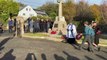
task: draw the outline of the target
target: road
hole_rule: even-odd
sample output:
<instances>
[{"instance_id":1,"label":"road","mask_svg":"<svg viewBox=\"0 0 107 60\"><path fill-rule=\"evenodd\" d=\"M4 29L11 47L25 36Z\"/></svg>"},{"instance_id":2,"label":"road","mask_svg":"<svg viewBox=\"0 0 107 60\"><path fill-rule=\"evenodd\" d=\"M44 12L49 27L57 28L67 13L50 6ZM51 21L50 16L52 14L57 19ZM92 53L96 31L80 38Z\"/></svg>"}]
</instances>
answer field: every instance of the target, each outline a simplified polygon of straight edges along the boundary
<instances>
[{"instance_id":1,"label":"road","mask_svg":"<svg viewBox=\"0 0 107 60\"><path fill-rule=\"evenodd\" d=\"M0 60L107 60L107 47L101 47L101 51L97 52L99 51L94 51L94 53L90 52L89 52L86 50L85 49L81 50L75 49L72 45L65 43L51 41L47 40L39 39L23 38L19 38L15 37L12 38L12 35L7 33L6 33L0 36Z\"/></svg>"}]
</instances>

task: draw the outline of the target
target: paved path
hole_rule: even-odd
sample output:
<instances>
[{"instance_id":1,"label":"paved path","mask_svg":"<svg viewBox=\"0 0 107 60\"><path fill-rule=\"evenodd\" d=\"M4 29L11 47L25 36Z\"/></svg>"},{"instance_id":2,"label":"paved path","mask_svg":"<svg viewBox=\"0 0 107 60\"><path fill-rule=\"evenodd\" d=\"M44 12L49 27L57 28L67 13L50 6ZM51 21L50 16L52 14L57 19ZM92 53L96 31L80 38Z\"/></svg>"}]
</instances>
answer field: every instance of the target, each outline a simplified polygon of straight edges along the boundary
<instances>
[{"instance_id":1,"label":"paved path","mask_svg":"<svg viewBox=\"0 0 107 60\"><path fill-rule=\"evenodd\" d=\"M107 60L107 47L101 47L101 51L99 52L95 51L94 53L89 52L86 50L84 50L80 51L76 49L69 44L65 43L57 42L46 40L35 39L25 38L10 38L10 35L6 34L6 36L2 35L4 36L0 36L0 60Z\"/></svg>"}]
</instances>

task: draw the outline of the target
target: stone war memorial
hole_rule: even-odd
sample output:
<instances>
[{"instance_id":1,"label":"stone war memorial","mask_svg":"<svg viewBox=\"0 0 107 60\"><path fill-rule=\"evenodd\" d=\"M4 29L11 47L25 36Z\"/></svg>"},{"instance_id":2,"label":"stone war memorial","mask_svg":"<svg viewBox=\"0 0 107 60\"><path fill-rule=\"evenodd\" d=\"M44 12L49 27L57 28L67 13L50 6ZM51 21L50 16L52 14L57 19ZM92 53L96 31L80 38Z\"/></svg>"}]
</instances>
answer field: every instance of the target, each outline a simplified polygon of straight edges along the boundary
<instances>
[{"instance_id":1,"label":"stone war memorial","mask_svg":"<svg viewBox=\"0 0 107 60\"><path fill-rule=\"evenodd\" d=\"M59 7L59 11L58 9L59 12L57 17L56 18L55 22L54 22L52 30L57 32L57 34L61 34L60 33L64 35L67 33L66 27L67 29L67 24L63 15L62 10L62 6L63 0L57 0Z\"/></svg>"}]
</instances>

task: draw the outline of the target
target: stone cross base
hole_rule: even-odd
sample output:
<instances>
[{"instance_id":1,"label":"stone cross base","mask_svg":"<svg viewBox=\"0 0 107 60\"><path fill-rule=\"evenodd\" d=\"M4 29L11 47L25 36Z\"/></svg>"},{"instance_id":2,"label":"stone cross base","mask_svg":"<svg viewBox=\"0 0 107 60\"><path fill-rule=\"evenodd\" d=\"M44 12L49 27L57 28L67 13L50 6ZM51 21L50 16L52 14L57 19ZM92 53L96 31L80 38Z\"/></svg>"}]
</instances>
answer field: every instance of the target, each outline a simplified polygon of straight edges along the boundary
<instances>
[{"instance_id":1,"label":"stone cross base","mask_svg":"<svg viewBox=\"0 0 107 60\"><path fill-rule=\"evenodd\" d=\"M64 17L56 17L56 19L53 25L53 26L52 30L55 31L57 31L57 34L61 34L60 33L64 35L67 33L67 29L66 31L67 27L67 24Z\"/></svg>"}]
</instances>

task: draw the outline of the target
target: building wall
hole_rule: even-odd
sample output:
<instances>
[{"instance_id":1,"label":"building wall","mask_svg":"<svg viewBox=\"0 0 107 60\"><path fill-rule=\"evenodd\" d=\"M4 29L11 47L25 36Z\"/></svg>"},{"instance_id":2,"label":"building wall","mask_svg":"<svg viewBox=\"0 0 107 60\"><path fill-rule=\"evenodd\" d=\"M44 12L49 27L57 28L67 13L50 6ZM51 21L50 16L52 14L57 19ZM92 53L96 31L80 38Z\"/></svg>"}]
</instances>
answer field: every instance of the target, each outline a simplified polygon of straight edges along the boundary
<instances>
[{"instance_id":1,"label":"building wall","mask_svg":"<svg viewBox=\"0 0 107 60\"><path fill-rule=\"evenodd\" d=\"M35 16L37 16L37 14L33 9L32 7L28 6L25 7L25 8L20 11L19 12L18 16L20 16L24 17L25 20L30 17Z\"/></svg>"}]
</instances>

